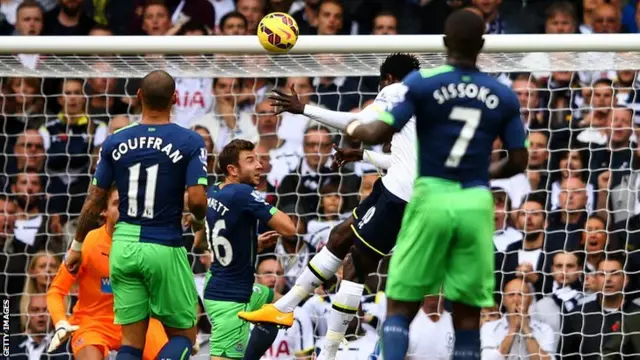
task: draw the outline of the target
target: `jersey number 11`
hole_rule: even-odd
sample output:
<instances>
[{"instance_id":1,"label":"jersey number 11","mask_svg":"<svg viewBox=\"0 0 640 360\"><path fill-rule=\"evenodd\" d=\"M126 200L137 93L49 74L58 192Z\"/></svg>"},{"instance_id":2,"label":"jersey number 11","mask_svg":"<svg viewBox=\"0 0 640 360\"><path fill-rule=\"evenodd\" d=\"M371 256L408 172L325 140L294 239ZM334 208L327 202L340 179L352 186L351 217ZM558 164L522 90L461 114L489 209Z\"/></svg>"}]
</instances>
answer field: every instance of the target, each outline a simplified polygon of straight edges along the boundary
<instances>
[{"instance_id":1,"label":"jersey number 11","mask_svg":"<svg viewBox=\"0 0 640 360\"><path fill-rule=\"evenodd\" d=\"M144 205L142 217L150 219L154 218L155 193L157 181L159 165L158 164L145 168L147 174L144 195ZM128 208L127 215L131 217L138 217L138 196L141 164L137 163L129 167L129 172L128 201Z\"/></svg>"}]
</instances>

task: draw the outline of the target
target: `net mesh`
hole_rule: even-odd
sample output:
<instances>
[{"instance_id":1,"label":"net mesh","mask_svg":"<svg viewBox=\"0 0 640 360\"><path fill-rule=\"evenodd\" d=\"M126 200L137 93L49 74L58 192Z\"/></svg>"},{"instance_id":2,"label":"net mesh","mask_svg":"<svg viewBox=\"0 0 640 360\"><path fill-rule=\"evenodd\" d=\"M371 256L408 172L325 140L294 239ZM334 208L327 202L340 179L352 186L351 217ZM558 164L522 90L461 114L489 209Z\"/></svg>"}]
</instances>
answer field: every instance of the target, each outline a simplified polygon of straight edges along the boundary
<instances>
[{"instance_id":1,"label":"net mesh","mask_svg":"<svg viewBox=\"0 0 640 360\"><path fill-rule=\"evenodd\" d=\"M101 142L116 129L137 120L140 108L135 96L140 77L154 69L166 69L177 78L178 102L174 110L174 121L209 136L211 180L216 180L215 155L231 138L246 138L259 144L258 151L264 167L264 179L259 188L267 200L299 220L298 237L282 240L265 254L275 254L278 261L273 263L267 255L258 262L257 280L283 291L290 287L315 252L327 242L330 229L342 220L371 190L374 180L385 172L357 162L337 172L327 169L327 184L312 178L293 182L291 175L304 176L304 162L331 163L331 142L344 147L361 146L333 130L330 138L305 141L304 131L310 123L288 113L275 118L261 105L271 88L294 84L305 101L348 112L364 107L376 94L378 69L386 54L328 54L275 56L248 55L184 56L0 56L2 135L0 218L2 288L12 310L11 332L18 335L29 323L35 331L48 332L30 295L46 292L72 236ZM525 174L492 183L496 208L496 293L500 307L485 310L483 321L498 318L498 311L514 311L504 286L515 278L525 278L533 295L532 320L545 325L533 332L542 349L553 354L623 352L623 346L602 335L620 332L624 317L635 313L638 265L636 250L640 208L636 166L635 109L638 105L636 71L640 68L637 53L499 53L481 55L480 68L493 73L519 93L523 119L529 128L530 168ZM266 358L291 359L297 351L320 346L331 306L321 298L336 289L330 286L303 306L308 321L279 336ZM367 282L369 293L364 302L360 341L349 345L350 357L374 351L376 327L384 317L384 301L374 301L375 292L383 289L386 263ZM198 286L202 288L210 255L192 250L192 236L184 234ZM442 339L428 346L450 352L453 330L449 319L438 324ZM445 54L418 54L424 69L444 64ZM201 358L208 358L208 322L204 316L200 324ZM623 252L624 281L615 261L599 262ZM499 346L502 334L497 330L485 342ZM537 194L542 206L523 200L526 194ZM598 295L607 300L604 307L587 302ZM614 295L624 293L625 313L618 312L620 298ZM436 312L438 307L427 301L423 311ZM565 249L580 256L556 257ZM504 154L496 142L495 159ZM617 107L632 109L629 114Z\"/></svg>"}]
</instances>

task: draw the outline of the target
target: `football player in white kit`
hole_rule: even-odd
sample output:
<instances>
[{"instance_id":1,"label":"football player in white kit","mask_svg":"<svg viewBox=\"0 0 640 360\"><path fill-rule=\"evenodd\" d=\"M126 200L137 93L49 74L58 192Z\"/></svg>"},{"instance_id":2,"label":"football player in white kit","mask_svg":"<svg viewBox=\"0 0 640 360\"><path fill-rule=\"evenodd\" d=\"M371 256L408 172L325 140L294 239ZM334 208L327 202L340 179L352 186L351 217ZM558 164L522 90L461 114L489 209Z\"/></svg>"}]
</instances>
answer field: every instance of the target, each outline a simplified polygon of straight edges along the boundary
<instances>
[{"instance_id":1,"label":"football player in white kit","mask_svg":"<svg viewBox=\"0 0 640 360\"><path fill-rule=\"evenodd\" d=\"M364 288L363 283L367 274L376 272L380 259L392 251L400 228L405 207L411 196L416 169L415 124L410 124L391 137L391 155L367 151L357 152L338 151L335 158L340 164L361 159L387 170L387 174L377 181L371 194L355 208L351 216L333 228L326 245L311 260L290 291L277 301L254 312L239 312L238 317L254 323L265 323L288 326L282 319L291 318L285 315L291 312L318 287L334 275L347 254L351 253L352 262L345 266L339 289L332 302L332 309L328 322L328 328L319 359L334 359L347 328L357 311ZM418 59L410 54L392 54L385 59L380 68L380 91L373 103L357 114L327 110L314 106L301 104L293 87L290 95L278 90L270 98L279 111L301 114L326 125L344 131L354 117L362 121L376 119L379 112L387 111L403 98L405 88L399 84L406 75L420 67Z\"/></svg>"}]
</instances>

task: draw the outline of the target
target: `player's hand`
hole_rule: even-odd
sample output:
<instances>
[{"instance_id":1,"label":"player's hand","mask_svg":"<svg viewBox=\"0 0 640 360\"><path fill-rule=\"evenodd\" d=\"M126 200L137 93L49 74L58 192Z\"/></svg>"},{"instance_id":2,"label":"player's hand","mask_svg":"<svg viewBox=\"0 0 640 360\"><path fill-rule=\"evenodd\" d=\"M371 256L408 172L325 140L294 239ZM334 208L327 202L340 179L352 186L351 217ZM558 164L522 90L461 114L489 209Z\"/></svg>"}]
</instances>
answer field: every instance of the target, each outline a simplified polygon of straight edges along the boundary
<instances>
[{"instance_id":1,"label":"player's hand","mask_svg":"<svg viewBox=\"0 0 640 360\"><path fill-rule=\"evenodd\" d=\"M76 251L72 249L69 249L65 257L65 267L66 265L68 271L72 274L76 274L79 269L81 263L82 257L81 253L80 251Z\"/></svg>"},{"instance_id":2,"label":"player's hand","mask_svg":"<svg viewBox=\"0 0 640 360\"><path fill-rule=\"evenodd\" d=\"M269 248L275 246L280 235L278 232L271 230L258 235L258 239L257 249L258 253L267 248Z\"/></svg>"},{"instance_id":3,"label":"player's hand","mask_svg":"<svg viewBox=\"0 0 640 360\"><path fill-rule=\"evenodd\" d=\"M55 326L55 332L52 338L49 346L47 350L50 353L54 351L72 335L72 333L79 329L79 326L75 325L71 325L65 320L60 320Z\"/></svg>"},{"instance_id":4,"label":"player's hand","mask_svg":"<svg viewBox=\"0 0 640 360\"><path fill-rule=\"evenodd\" d=\"M273 101L271 106L278 108L277 113L287 112L295 114L303 114L304 110L304 104L301 103L295 90L294 85L290 87L291 95L285 94L282 90L275 89L272 91L276 94L269 96L269 99Z\"/></svg>"},{"instance_id":5,"label":"player's hand","mask_svg":"<svg viewBox=\"0 0 640 360\"><path fill-rule=\"evenodd\" d=\"M334 161L332 165L333 168L340 168L350 162L358 161L362 160L363 156L363 150L359 149L342 148L338 148L338 147L334 145L335 154L334 155Z\"/></svg>"},{"instance_id":6,"label":"player's hand","mask_svg":"<svg viewBox=\"0 0 640 360\"><path fill-rule=\"evenodd\" d=\"M210 250L206 249L207 250L204 250L203 254L201 254L199 258L201 263L207 269L209 269L213 261L213 258L212 253Z\"/></svg>"}]
</instances>

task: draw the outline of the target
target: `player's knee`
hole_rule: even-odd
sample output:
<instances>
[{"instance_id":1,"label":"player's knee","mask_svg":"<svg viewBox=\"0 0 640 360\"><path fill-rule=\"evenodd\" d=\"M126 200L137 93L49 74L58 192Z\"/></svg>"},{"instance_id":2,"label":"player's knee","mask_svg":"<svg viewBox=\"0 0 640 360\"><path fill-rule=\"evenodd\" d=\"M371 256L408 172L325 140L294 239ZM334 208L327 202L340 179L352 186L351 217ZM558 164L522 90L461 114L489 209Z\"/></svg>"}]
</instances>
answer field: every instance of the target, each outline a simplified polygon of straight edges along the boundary
<instances>
[{"instance_id":1,"label":"player's knee","mask_svg":"<svg viewBox=\"0 0 640 360\"><path fill-rule=\"evenodd\" d=\"M349 249L353 244L354 240L354 235L351 226L353 223L353 218L351 217L334 227L330 233L328 241L326 246L333 254L339 257L343 258L348 253Z\"/></svg>"},{"instance_id":2,"label":"player's knee","mask_svg":"<svg viewBox=\"0 0 640 360\"><path fill-rule=\"evenodd\" d=\"M102 345L90 345L84 347L77 352L74 357L79 360L101 360L104 358L105 350Z\"/></svg>"},{"instance_id":3,"label":"player's knee","mask_svg":"<svg viewBox=\"0 0 640 360\"><path fill-rule=\"evenodd\" d=\"M174 337L170 337L169 342L163 347L158 355L158 358L162 359L181 360L188 359L190 355L193 344L192 340L185 336L176 336Z\"/></svg>"},{"instance_id":4,"label":"player's knee","mask_svg":"<svg viewBox=\"0 0 640 360\"><path fill-rule=\"evenodd\" d=\"M190 339L191 343L195 343L197 332L197 327L193 327L188 329L182 329L169 327L165 326L165 331L170 341L172 339L170 338L179 337L184 337Z\"/></svg>"}]
</instances>

